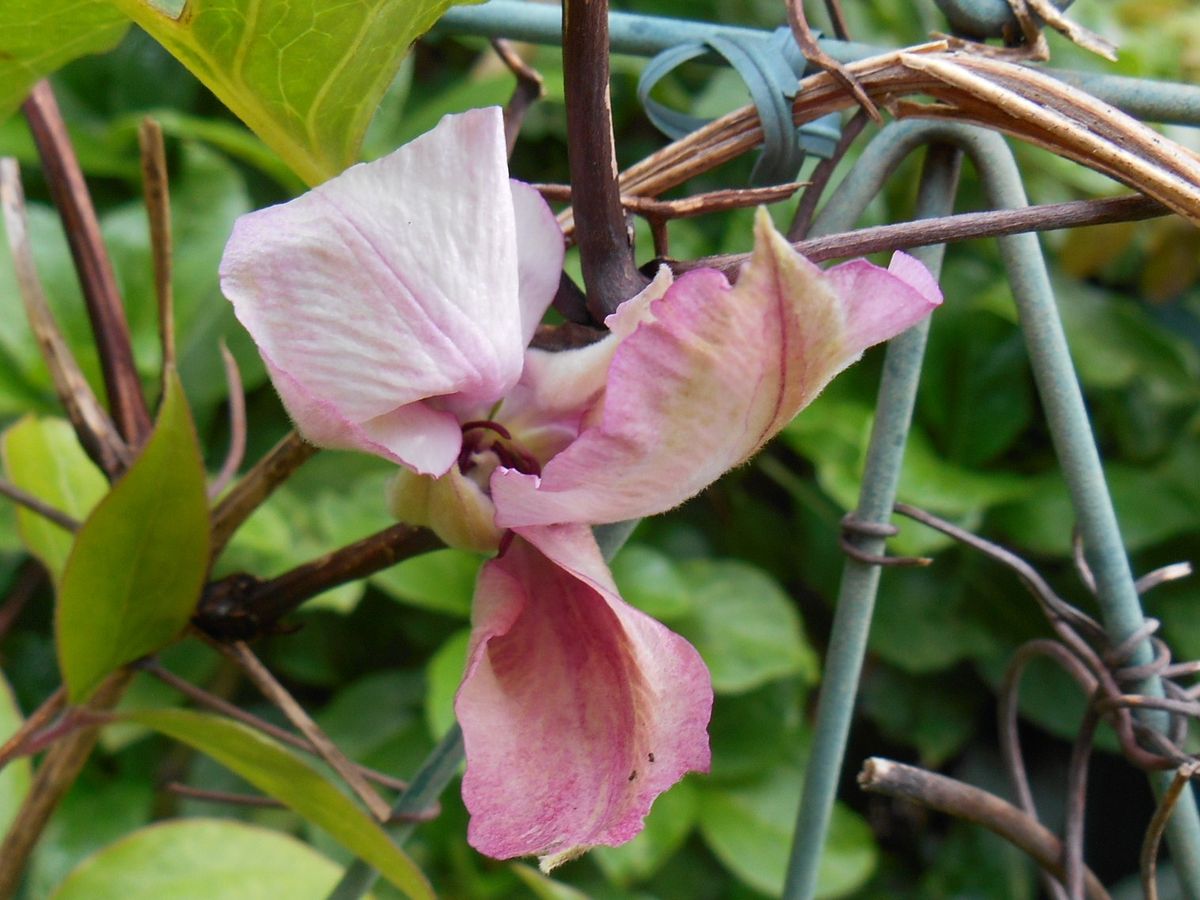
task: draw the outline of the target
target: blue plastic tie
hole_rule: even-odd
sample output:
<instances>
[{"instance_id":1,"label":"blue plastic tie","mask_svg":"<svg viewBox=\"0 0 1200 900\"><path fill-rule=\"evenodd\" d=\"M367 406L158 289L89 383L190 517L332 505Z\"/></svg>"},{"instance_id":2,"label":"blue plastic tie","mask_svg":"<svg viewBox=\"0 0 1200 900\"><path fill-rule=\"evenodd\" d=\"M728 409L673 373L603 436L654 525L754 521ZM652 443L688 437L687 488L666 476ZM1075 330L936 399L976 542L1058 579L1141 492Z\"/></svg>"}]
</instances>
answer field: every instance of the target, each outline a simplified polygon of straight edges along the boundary
<instances>
[{"instance_id":1,"label":"blue plastic tie","mask_svg":"<svg viewBox=\"0 0 1200 900\"><path fill-rule=\"evenodd\" d=\"M660 80L683 63L716 53L738 73L747 87L759 117L764 135L763 153L752 171L751 180L756 186L794 181L807 152L824 159L832 155L840 137L840 115L832 113L798 128L793 124L792 109L807 63L787 28L780 28L769 35L715 34L705 40L671 47L652 58L643 71L638 83L638 96L651 122L671 139L678 139L712 121L672 109L652 99L649 95Z\"/></svg>"}]
</instances>

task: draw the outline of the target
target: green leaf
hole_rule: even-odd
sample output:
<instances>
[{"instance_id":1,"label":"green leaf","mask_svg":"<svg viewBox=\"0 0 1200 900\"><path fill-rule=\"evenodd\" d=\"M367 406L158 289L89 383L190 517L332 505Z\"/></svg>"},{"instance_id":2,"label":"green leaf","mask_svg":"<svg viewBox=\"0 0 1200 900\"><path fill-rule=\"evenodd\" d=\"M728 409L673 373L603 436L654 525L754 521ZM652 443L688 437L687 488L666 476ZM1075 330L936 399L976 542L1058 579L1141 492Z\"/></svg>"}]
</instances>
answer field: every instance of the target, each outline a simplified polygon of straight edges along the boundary
<instances>
[{"instance_id":1,"label":"green leaf","mask_svg":"<svg viewBox=\"0 0 1200 900\"><path fill-rule=\"evenodd\" d=\"M455 722L454 699L465 672L471 629L464 629L449 637L432 657L426 670L428 688L426 702L426 716L431 736L439 737L446 733Z\"/></svg>"},{"instance_id":2,"label":"green leaf","mask_svg":"<svg viewBox=\"0 0 1200 900\"><path fill-rule=\"evenodd\" d=\"M98 852L79 865L53 894L53 900L182 900L218 897L222 900L259 900L264 897L286 897L290 900L319 900L327 895L340 878L342 868L310 847L289 835L235 821L199 818L170 821L143 828Z\"/></svg>"},{"instance_id":3,"label":"green leaf","mask_svg":"<svg viewBox=\"0 0 1200 900\"><path fill-rule=\"evenodd\" d=\"M378 870L394 885L414 898L433 898L433 893L421 871L387 836L378 824L335 786L286 749L257 732L238 723L215 716L182 710L161 710L132 713L128 718L188 745L212 758L264 793L280 801L307 820L325 830L345 847Z\"/></svg>"},{"instance_id":4,"label":"green leaf","mask_svg":"<svg viewBox=\"0 0 1200 900\"><path fill-rule=\"evenodd\" d=\"M484 558L478 554L456 549L443 549L418 556L400 563L372 576L371 583L398 601L429 610L464 618L469 617L476 579Z\"/></svg>"},{"instance_id":5,"label":"green leaf","mask_svg":"<svg viewBox=\"0 0 1200 900\"><path fill-rule=\"evenodd\" d=\"M575 888L546 876L533 867L520 863L513 863L509 867L519 879L529 890L532 896L538 900L589 900L588 895Z\"/></svg>"},{"instance_id":6,"label":"green leaf","mask_svg":"<svg viewBox=\"0 0 1200 900\"><path fill-rule=\"evenodd\" d=\"M783 888L803 776L798 768L783 765L762 779L735 786L701 785L700 830L709 847L728 869L747 884L767 894L778 896ZM864 821L839 803L834 809L826 846L818 869L817 898L831 898L847 895L863 884L875 869L878 853L871 831Z\"/></svg>"},{"instance_id":7,"label":"green leaf","mask_svg":"<svg viewBox=\"0 0 1200 900\"><path fill-rule=\"evenodd\" d=\"M916 747L920 754L920 765L935 770L964 746L974 733L983 695L979 684L956 673L940 679L914 677L886 666L877 666L864 680L862 694L863 711L878 725L885 737L902 744Z\"/></svg>"},{"instance_id":8,"label":"green leaf","mask_svg":"<svg viewBox=\"0 0 1200 900\"><path fill-rule=\"evenodd\" d=\"M173 372L168 374L164 399L156 427L138 458L91 514L78 533L62 577L56 615L56 633L60 666L71 703L81 702L116 668L166 645L188 624L209 565L209 521L204 467L180 382Z\"/></svg>"},{"instance_id":9,"label":"green leaf","mask_svg":"<svg viewBox=\"0 0 1200 900\"><path fill-rule=\"evenodd\" d=\"M108 490L108 482L80 445L70 424L63 419L26 416L3 433L0 449L8 479L15 485L77 520L83 520ZM22 541L31 554L41 561L56 582L60 579L74 540L74 535L51 521L27 509L21 508L17 512L18 528Z\"/></svg>"},{"instance_id":10,"label":"green leaf","mask_svg":"<svg viewBox=\"0 0 1200 900\"><path fill-rule=\"evenodd\" d=\"M32 781L32 764L28 757L10 761L0 772L0 835L4 835L28 792ZM0 746L16 732L23 723L23 717L10 687L5 679L0 674Z\"/></svg>"},{"instance_id":11,"label":"green leaf","mask_svg":"<svg viewBox=\"0 0 1200 900\"><path fill-rule=\"evenodd\" d=\"M612 562L612 573L621 595L627 602L661 621L673 621L693 609L694 603L688 583L671 557L644 544L630 543L621 549Z\"/></svg>"},{"instance_id":12,"label":"green leaf","mask_svg":"<svg viewBox=\"0 0 1200 900\"><path fill-rule=\"evenodd\" d=\"M159 41L231 109L306 182L313 185L332 177L356 161L366 128L410 44L430 27L450 4L449 0L372 0L350 5L301 0L285 3L266 3L259 0L188 0L176 19L148 0L112 0L116 5Z\"/></svg>"},{"instance_id":13,"label":"green leaf","mask_svg":"<svg viewBox=\"0 0 1200 900\"><path fill-rule=\"evenodd\" d=\"M714 690L720 693L742 693L784 676L797 675L810 684L816 681L818 670L816 654L804 639L799 618L789 597L773 579L758 568L733 560L691 560L680 567L690 592L692 612L672 622L672 627L695 645L711 671Z\"/></svg>"},{"instance_id":14,"label":"green leaf","mask_svg":"<svg viewBox=\"0 0 1200 900\"><path fill-rule=\"evenodd\" d=\"M107 3L87 0L8 0L0 18L0 119L5 118L19 106L35 83L75 58L112 49L119 42L127 27L124 17Z\"/></svg>"},{"instance_id":15,"label":"green leaf","mask_svg":"<svg viewBox=\"0 0 1200 900\"><path fill-rule=\"evenodd\" d=\"M645 820L645 828L629 842L616 847L597 847L592 852L593 858L611 881L623 888L653 876L682 845L695 826L699 808L699 793L691 780L683 780L658 798Z\"/></svg>"}]
</instances>

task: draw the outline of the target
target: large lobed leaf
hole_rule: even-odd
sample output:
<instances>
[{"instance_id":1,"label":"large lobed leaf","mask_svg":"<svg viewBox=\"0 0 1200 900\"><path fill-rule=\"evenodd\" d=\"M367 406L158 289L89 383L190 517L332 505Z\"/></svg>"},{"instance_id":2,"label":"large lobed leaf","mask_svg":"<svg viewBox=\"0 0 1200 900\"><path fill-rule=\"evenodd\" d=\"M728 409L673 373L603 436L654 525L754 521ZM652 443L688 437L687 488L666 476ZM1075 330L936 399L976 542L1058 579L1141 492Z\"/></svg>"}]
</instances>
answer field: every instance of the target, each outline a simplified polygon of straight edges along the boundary
<instances>
[{"instance_id":1,"label":"large lobed leaf","mask_svg":"<svg viewBox=\"0 0 1200 900\"><path fill-rule=\"evenodd\" d=\"M182 710L148 710L129 714L128 719L182 742L214 759L266 794L285 804L307 820L325 830L341 844L375 868L395 886L416 900L434 897L433 892L421 871L404 852L391 841L379 825L315 770L275 742L239 723L211 715Z\"/></svg>"},{"instance_id":2,"label":"large lobed leaf","mask_svg":"<svg viewBox=\"0 0 1200 900\"><path fill-rule=\"evenodd\" d=\"M260 0L188 0L176 18L147 0L113 0L113 4L131 17L189 69L310 185L318 184L354 163L369 121L408 48L451 5L450 0L356 0L332 4L311 0L271 3Z\"/></svg>"},{"instance_id":3,"label":"large lobed leaf","mask_svg":"<svg viewBox=\"0 0 1200 900\"><path fill-rule=\"evenodd\" d=\"M34 83L74 59L87 54L107 51L116 45L125 32L128 23L123 16L108 3L94 0L6 0L0 13L0 121L20 105Z\"/></svg>"},{"instance_id":4,"label":"large lobed leaf","mask_svg":"<svg viewBox=\"0 0 1200 900\"><path fill-rule=\"evenodd\" d=\"M208 567L209 525L204 469L193 425L177 375L170 371L158 423L147 444L129 470L97 506L78 533L61 579L56 618L56 631L60 666L71 703L81 702L117 667L164 646L185 627L193 610Z\"/></svg>"}]
</instances>

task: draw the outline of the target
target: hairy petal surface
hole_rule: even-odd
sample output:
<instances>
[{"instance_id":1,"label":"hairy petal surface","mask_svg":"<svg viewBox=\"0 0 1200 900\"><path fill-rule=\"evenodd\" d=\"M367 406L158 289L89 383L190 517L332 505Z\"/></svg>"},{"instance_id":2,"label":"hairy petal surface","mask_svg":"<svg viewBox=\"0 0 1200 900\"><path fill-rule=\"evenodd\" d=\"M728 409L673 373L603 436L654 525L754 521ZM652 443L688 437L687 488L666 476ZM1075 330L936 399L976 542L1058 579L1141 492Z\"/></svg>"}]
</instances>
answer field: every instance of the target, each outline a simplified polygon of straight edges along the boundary
<instances>
[{"instance_id":1,"label":"hairy petal surface","mask_svg":"<svg viewBox=\"0 0 1200 900\"><path fill-rule=\"evenodd\" d=\"M562 522L612 522L661 513L696 494L729 469L744 462L806 406L833 377L858 358L866 347L890 338L929 314L942 300L933 278L913 259L899 255L890 272L861 261L825 273L799 254L774 230L765 211L759 211L754 251L734 287L716 270L695 270L680 277L617 348L609 369L603 407L578 439L546 464L540 477L500 468L490 482L499 526L516 527Z\"/></svg>"},{"instance_id":2,"label":"hairy petal surface","mask_svg":"<svg viewBox=\"0 0 1200 900\"><path fill-rule=\"evenodd\" d=\"M436 396L489 404L500 398L519 378L530 319L545 309L558 282L563 242L544 203L508 178L501 114L496 108L445 117L436 128L380 161L358 165L293 201L243 216L237 223L221 264L222 287L271 369L288 410L305 436L326 445L358 448L383 455L427 473L442 474L454 463L460 442L448 413L410 408Z\"/></svg>"},{"instance_id":3,"label":"hairy petal surface","mask_svg":"<svg viewBox=\"0 0 1200 900\"><path fill-rule=\"evenodd\" d=\"M463 730L467 760L462 796L471 815L468 839L477 850L497 859L536 854L552 862L592 846L621 844L638 833L654 799L689 771L706 771L710 760L706 730L712 703L711 679L697 652L683 639L621 600L587 526L566 525L524 530L501 556L484 566L476 592L473 631L466 672L456 700L456 713Z\"/></svg>"}]
</instances>

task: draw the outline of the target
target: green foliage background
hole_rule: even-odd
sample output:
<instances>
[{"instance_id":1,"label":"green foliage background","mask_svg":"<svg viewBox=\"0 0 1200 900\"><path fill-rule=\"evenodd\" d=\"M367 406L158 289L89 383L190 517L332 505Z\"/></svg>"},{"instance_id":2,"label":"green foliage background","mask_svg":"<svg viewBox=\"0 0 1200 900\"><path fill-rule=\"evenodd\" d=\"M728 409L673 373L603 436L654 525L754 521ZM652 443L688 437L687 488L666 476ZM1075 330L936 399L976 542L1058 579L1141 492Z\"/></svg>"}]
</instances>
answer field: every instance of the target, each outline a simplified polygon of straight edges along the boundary
<instances>
[{"instance_id":1,"label":"green foliage background","mask_svg":"<svg viewBox=\"0 0 1200 900\"><path fill-rule=\"evenodd\" d=\"M483 860L465 845L465 812L452 786L440 819L417 830L408 847L441 895L449 897L754 898L779 892L840 566L836 523L854 502L880 367L877 352L840 379L761 456L674 514L643 524L613 564L623 594L694 642L713 670L716 691L712 776L689 778L659 801L642 836L624 848L598 850L547 880L528 867ZM821 880L826 897L1035 897L1034 873L1017 852L975 829L859 794L851 781L859 759L875 753L916 761L1004 793L995 742L993 690L1015 645L1044 631L1033 604L1008 573L916 526L906 526L893 552L937 555L929 570L885 572L845 783ZM215 267L235 216L298 192L298 179L159 46L134 27L112 53L78 60L55 76L55 87L92 185L129 311L139 369L154 384L159 366L146 224L140 201L135 127L144 114L156 115L170 136L180 370L210 471L218 468L228 440L219 340L232 346L248 390L252 461L289 427L254 352L218 291ZM1043 240L1136 570L1197 555L1200 506L1200 235L1177 218L1048 235ZM1029 554L1070 599L1088 605L1067 561L1072 521L1026 363L1000 261L991 242L952 247L942 282L948 302L936 315L900 496ZM399 775L411 773L446 727L465 649L472 582L479 558L443 550L320 597L292 619L300 630L262 642L261 653L353 759ZM195 841L260 841L263 869L274 856L319 870L326 863L289 843L217 822L203 833L159 827L102 851L140 826L170 816L240 819L297 835L340 864L345 851L292 813L215 807L161 792L166 780L235 791L246 786L218 765L131 722L106 732L101 749L54 820L33 861L24 896L132 896L113 879ZM388 524L383 487L391 467L366 457L323 452L251 519L222 558L216 575L241 570L271 576ZM507 100L514 80L480 40L442 36L420 43L387 91L363 146L366 157L377 157L432 126L445 113ZM1200 73L1200 15L1187 0L1081 0L1073 14L1122 41L1121 73L1194 81ZM21 119L0 123L0 154L18 156L29 174L35 252L54 307L94 384L99 373L64 240ZM1047 821L1056 822L1068 748L1082 706L1071 685L1036 667L1023 698L1032 780ZM1089 843L1102 878L1132 874L1150 800L1141 777L1106 755L1097 762ZM50 383L18 310L9 260L0 256L0 420L58 413ZM58 684L47 587L0 642L0 665L22 709L30 711ZM531 111L513 160L514 175L534 182L566 181L565 129L559 53L541 47L532 61L546 75L548 98ZM854 39L899 47L944 26L930 2L846 3ZM1109 181L1035 149L1019 147L1031 200L1045 202L1118 193ZM663 143L637 107L634 88L642 60L613 59L617 150L625 166ZM1200 657L1200 588L1186 581L1157 589L1146 602L1180 657ZM210 651L191 641L164 654L169 668L272 719L278 717ZM749 212L673 224L672 253L681 257L749 249ZM745 102L735 76L697 66L668 81L660 99L714 114ZM772 27L783 21L779 3L652 0L637 11ZM915 165L911 161L869 211L864 224L904 220L911 212ZM26 563L15 513L0 505L0 581L12 586ZM139 674L123 704L128 710L179 703L169 690ZM745 184L751 161L742 159L690 185L696 191ZM1100 67L1052 35L1055 65ZM29 773L13 767L0 779L0 827L11 813L5 798ZM960 207L974 208L980 193L968 175ZM11 720L0 683L0 738ZM63 883L69 872L97 850L104 853ZM1200 147L1190 132L1171 134Z\"/></svg>"}]
</instances>

